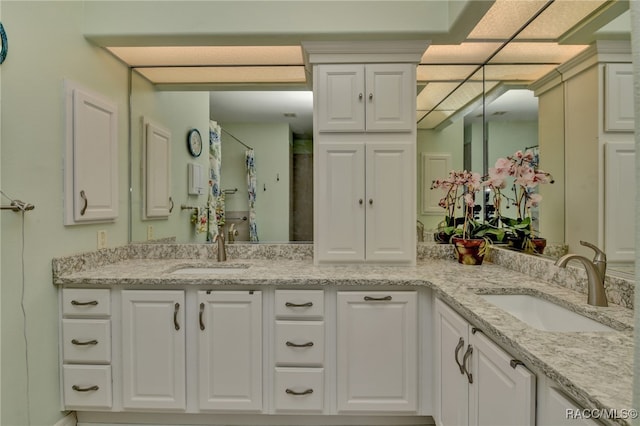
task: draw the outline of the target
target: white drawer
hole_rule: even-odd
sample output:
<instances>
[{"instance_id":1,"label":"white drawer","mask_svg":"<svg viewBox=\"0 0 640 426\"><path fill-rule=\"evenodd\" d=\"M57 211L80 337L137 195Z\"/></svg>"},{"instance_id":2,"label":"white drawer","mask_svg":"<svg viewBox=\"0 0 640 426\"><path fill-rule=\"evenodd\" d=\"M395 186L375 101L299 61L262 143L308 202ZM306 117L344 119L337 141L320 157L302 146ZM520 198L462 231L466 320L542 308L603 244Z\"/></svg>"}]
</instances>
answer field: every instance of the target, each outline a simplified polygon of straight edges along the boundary
<instances>
[{"instance_id":1,"label":"white drawer","mask_svg":"<svg viewBox=\"0 0 640 426\"><path fill-rule=\"evenodd\" d=\"M322 318L324 314L324 292L321 290L276 290L275 295L275 315L279 318Z\"/></svg>"},{"instance_id":2,"label":"white drawer","mask_svg":"<svg viewBox=\"0 0 640 426\"><path fill-rule=\"evenodd\" d=\"M110 316L110 293L109 289L69 289L65 288L62 290L63 308L63 316Z\"/></svg>"},{"instance_id":3,"label":"white drawer","mask_svg":"<svg viewBox=\"0 0 640 426\"><path fill-rule=\"evenodd\" d=\"M111 359L111 343L110 320L106 319L63 319L63 355L64 363L110 363Z\"/></svg>"},{"instance_id":4,"label":"white drawer","mask_svg":"<svg viewBox=\"0 0 640 426\"><path fill-rule=\"evenodd\" d=\"M275 360L276 364L283 364L299 366L302 365L316 365L321 366L324 362L324 321L276 321L275 332Z\"/></svg>"},{"instance_id":5,"label":"white drawer","mask_svg":"<svg viewBox=\"0 0 640 426\"><path fill-rule=\"evenodd\" d=\"M64 395L65 409L106 409L111 408L112 404L111 373L111 367L107 365L97 366L67 365L63 365Z\"/></svg>"},{"instance_id":6,"label":"white drawer","mask_svg":"<svg viewBox=\"0 0 640 426\"><path fill-rule=\"evenodd\" d=\"M293 368L275 367L275 384L274 393L275 410L279 412L322 412L324 408L323 402L324 396L324 368Z\"/></svg>"}]
</instances>

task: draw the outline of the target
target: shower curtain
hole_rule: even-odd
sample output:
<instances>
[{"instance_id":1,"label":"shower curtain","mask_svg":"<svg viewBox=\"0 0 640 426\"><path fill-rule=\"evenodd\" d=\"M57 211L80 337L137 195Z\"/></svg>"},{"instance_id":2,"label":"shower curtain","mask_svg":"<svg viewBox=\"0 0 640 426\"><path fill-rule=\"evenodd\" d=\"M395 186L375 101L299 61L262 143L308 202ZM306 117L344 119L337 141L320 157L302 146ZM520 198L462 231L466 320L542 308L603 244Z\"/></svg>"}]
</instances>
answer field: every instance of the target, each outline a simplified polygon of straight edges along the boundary
<instances>
[{"instance_id":1,"label":"shower curtain","mask_svg":"<svg viewBox=\"0 0 640 426\"><path fill-rule=\"evenodd\" d=\"M210 181L210 191L208 195L207 209L209 216L209 227L207 235L207 241L213 241L218 234L219 228L224 225L224 195L220 188L221 163L222 159L220 133L221 135L221 127L214 121L210 121L209 130L209 143Z\"/></svg>"},{"instance_id":2,"label":"shower curtain","mask_svg":"<svg viewBox=\"0 0 640 426\"><path fill-rule=\"evenodd\" d=\"M248 192L249 206L249 238L251 242L259 242L257 231L257 228L255 220L256 180L256 174L254 154L253 148L245 151Z\"/></svg>"}]
</instances>

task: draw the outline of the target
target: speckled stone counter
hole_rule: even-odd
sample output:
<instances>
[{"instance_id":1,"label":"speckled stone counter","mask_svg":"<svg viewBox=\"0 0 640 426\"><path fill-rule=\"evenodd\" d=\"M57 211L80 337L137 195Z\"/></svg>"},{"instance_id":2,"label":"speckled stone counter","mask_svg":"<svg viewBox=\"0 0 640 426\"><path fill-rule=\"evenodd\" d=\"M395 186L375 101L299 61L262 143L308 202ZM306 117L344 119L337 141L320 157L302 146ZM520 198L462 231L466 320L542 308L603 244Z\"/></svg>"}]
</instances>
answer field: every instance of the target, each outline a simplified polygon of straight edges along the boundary
<instances>
[{"instance_id":1,"label":"speckled stone counter","mask_svg":"<svg viewBox=\"0 0 640 426\"><path fill-rule=\"evenodd\" d=\"M605 309L586 305L586 294L551 283L577 271L568 272L549 264L533 268L547 280L488 262L481 266L460 265L452 259L448 249L428 244L421 248L416 266L349 265L313 266L311 249L302 245L245 248L241 250L255 250L253 254L232 256L224 265L229 271L217 272L214 276L172 273L180 268L216 265L210 246L202 245L133 245L54 260L54 283L63 286L110 286L115 285L138 286L265 286L276 285L289 287L356 286L427 286L455 310L513 355L523 361L538 374L545 374L584 407L621 410L632 408L633 310L613 304ZM556 302L619 330L608 332L548 332L532 328L484 300L478 293L505 294L532 294ZM629 424L625 419L607 420L611 424ZM246 267L240 274L233 267Z\"/></svg>"}]
</instances>

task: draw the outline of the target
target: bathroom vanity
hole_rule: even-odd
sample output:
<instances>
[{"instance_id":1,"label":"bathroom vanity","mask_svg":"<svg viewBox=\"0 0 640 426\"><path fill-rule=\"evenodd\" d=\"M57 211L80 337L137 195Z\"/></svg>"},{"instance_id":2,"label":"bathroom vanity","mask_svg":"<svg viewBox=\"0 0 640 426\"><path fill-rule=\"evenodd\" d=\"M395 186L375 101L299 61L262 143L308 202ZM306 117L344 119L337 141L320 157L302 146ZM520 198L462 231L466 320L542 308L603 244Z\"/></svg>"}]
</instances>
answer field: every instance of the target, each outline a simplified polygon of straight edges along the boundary
<instances>
[{"instance_id":1,"label":"bathroom vanity","mask_svg":"<svg viewBox=\"0 0 640 426\"><path fill-rule=\"evenodd\" d=\"M604 419L604 424L627 424L625 410L631 408L633 310L614 305L604 309L587 306L585 295L490 263L477 268L459 265L437 246L414 266L354 265L314 266L312 256L271 247L244 259L233 253L228 263L216 263L205 245L128 245L130 246L54 261L54 283L61 287L61 384L63 409L76 411L80 423L175 424L395 424L451 424L452 412L461 424L490 423L496 419L521 424L555 425L567 420L567 408L616 410L618 419ZM525 294L553 302L612 327L609 331L545 331L519 320L482 297L487 294ZM566 424L593 424L591 419L579 419Z\"/></svg>"}]
</instances>

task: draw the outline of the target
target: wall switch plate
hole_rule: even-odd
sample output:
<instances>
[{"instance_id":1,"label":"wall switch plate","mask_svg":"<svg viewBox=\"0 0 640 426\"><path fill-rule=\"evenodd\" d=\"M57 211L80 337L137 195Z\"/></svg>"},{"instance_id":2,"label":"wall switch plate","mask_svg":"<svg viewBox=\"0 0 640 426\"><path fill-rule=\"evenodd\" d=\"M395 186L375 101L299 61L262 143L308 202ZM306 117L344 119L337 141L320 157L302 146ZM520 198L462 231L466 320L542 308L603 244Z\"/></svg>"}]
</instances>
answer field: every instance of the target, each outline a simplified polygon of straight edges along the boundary
<instances>
[{"instance_id":1,"label":"wall switch plate","mask_svg":"<svg viewBox=\"0 0 640 426\"><path fill-rule=\"evenodd\" d=\"M105 230L99 230L97 233L97 247L98 249L102 249L107 247L107 231Z\"/></svg>"},{"instance_id":2,"label":"wall switch plate","mask_svg":"<svg viewBox=\"0 0 640 426\"><path fill-rule=\"evenodd\" d=\"M147 230L147 240L153 240L154 238L154 232L153 225L148 225Z\"/></svg>"}]
</instances>

